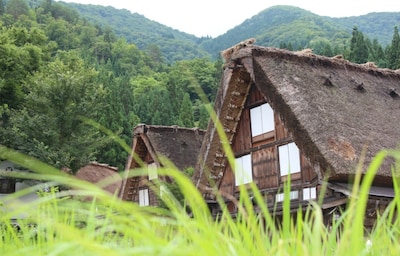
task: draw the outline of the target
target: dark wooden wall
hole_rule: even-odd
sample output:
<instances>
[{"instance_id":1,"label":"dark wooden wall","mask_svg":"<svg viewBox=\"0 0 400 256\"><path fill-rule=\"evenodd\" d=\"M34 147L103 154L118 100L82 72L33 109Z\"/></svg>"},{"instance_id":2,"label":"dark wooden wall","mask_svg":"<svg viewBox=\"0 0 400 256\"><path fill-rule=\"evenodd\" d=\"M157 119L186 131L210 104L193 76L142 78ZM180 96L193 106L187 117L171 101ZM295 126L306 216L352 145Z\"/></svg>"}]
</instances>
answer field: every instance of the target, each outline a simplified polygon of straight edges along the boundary
<instances>
[{"instance_id":1,"label":"dark wooden wall","mask_svg":"<svg viewBox=\"0 0 400 256\"><path fill-rule=\"evenodd\" d=\"M291 136L285 127L279 116L279 113L274 112L275 127L274 131L265 135L252 139L250 123L250 109L266 102L263 96L254 84L251 89L241 116L232 145L232 149L236 157L252 153L253 180L260 190L271 190L280 188L284 182L284 178L280 177L278 154L278 146L286 144L293 141ZM292 175L292 184L297 187L308 186L311 184L316 184L317 175L305 157L301 153L301 173L296 175ZM233 195L238 192L238 188L235 184L235 177L230 166L227 164L222 181L220 185L220 190L226 193Z\"/></svg>"}]
</instances>

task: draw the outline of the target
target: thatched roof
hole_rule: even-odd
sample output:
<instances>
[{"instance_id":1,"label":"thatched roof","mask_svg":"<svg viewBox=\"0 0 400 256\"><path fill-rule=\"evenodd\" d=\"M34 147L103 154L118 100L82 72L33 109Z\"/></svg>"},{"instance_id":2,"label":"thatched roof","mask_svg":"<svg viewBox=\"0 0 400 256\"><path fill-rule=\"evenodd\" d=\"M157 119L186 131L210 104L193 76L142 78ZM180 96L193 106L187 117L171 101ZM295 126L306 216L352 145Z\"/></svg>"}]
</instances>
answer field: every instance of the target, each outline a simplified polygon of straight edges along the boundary
<instances>
[{"instance_id":1,"label":"thatched roof","mask_svg":"<svg viewBox=\"0 0 400 256\"><path fill-rule=\"evenodd\" d=\"M76 178L83 180L96 184L105 180L106 179L112 179L112 181L116 181L112 184L103 188L112 194L118 193L122 183L122 179L118 173L118 167L113 167L108 165L95 162L92 162L87 165L79 169L76 174Z\"/></svg>"},{"instance_id":2,"label":"thatched roof","mask_svg":"<svg viewBox=\"0 0 400 256\"><path fill-rule=\"evenodd\" d=\"M310 51L292 52L285 50L254 46L249 46L234 53L224 72L219 93L216 98L215 109L218 116L222 120L224 102L228 100L226 93L229 88L250 78L273 108L278 113L300 149L313 165L320 175L320 179L328 178L332 181L347 181L350 175L354 174L357 166L362 160L367 166L377 152L383 149L398 148L400 141L400 74L396 71L385 69L380 69L371 64L355 64L338 57L326 57L314 55ZM213 170L208 159L215 156L215 146L211 143L219 143L217 139L213 138L215 131L213 124L210 124L202 148L198 165L195 172L194 178L198 185L206 185L205 169ZM391 169L392 161L386 160L375 179L375 184L388 185L391 181ZM365 159L361 156L365 150Z\"/></svg>"},{"instance_id":3,"label":"thatched roof","mask_svg":"<svg viewBox=\"0 0 400 256\"><path fill-rule=\"evenodd\" d=\"M138 144L134 141L139 138L144 141L147 150L157 162L160 156L165 157L175 165L178 169L182 170L188 167L193 167L195 166L199 151L202 144L204 134L206 131L198 128L186 128L175 126L164 126L140 124L133 129L133 147ZM135 161L131 157L129 161ZM134 147L131 152L135 152ZM127 166L131 164L128 162Z\"/></svg>"}]
</instances>

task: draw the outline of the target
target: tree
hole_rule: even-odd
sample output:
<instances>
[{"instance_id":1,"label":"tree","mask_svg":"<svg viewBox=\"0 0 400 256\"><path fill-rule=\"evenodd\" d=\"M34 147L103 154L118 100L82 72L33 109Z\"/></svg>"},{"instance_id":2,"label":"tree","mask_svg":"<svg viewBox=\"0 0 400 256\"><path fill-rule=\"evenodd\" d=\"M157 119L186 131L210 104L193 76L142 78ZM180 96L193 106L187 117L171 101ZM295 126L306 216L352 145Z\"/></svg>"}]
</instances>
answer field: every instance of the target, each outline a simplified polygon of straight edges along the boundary
<instances>
[{"instance_id":1,"label":"tree","mask_svg":"<svg viewBox=\"0 0 400 256\"><path fill-rule=\"evenodd\" d=\"M9 0L7 4L5 9L5 13L12 15L12 16L14 19L14 21L16 21L20 15L28 15L29 9L29 7L25 0Z\"/></svg>"},{"instance_id":2,"label":"tree","mask_svg":"<svg viewBox=\"0 0 400 256\"><path fill-rule=\"evenodd\" d=\"M140 121L139 117L133 112L134 101L132 91L129 84L129 78L127 77L114 78L111 73L101 70L98 81L102 84L106 84L108 93L105 98L106 103L99 117L99 123L116 134L130 146L132 133L132 128L137 125ZM102 146L96 155L96 159L100 162L109 164L113 166L117 166L121 171L125 168L124 164L128 156L128 152L118 144L113 142Z\"/></svg>"},{"instance_id":3,"label":"tree","mask_svg":"<svg viewBox=\"0 0 400 256\"><path fill-rule=\"evenodd\" d=\"M400 53L400 38L398 28L396 25L394 28L394 31L392 41L390 46L388 46L387 55L388 68L395 69L399 69L400 67L400 57L399 59Z\"/></svg>"},{"instance_id":4,"label":"tree","mask_svg":"<svg viewBox=\"0 0 400 256\"><path fill-rule=\"evenodd\" d=\"M37 158L58 168L68 167L75 171L89 161L93 160L97 150L107 142L99 130L82 122L81 116L90 119L97 120L103 101L105 91L102 86L95 83L96 72L90 68L86 68L82 60L73 54L65 53L53 62L47 64L43 72L36 73L31 82L24 106L21 110L14 110L7 128L2 130L2 137L7 139L3 143L13 148Z\"/></svg>"},{"instance_id":5,"label":"tree","mask_svg":"<svg viewBox=\"0 0 400 256\"><path fill-rule=\"evenodd\" d=\"M371 46L369 51L369 55L368 59L373 62L379 67L386 67L387 65L387 64L383 48L382 47L379 43L377 39L374 39L371 44Z\"/></svg>"},{"instance_id":6,"label":"tree","mask_svg":"<svg viewBox=\"0 0 400 256\"><path fill-rule=\"evenodd\" d=\"M194 126L192 103L191 103L189 94L187 93L184 94L183 100L181 104L179 115L178 125L182 126L183 127L189 127L189 128Z\"/></svg>"},{"instance_id":7,"label":"tree","mask_svg":"<svg viewBox=\"0 0 400 256\"><path fill-rule=\"evenodd\" d=\"M363 32L359 31L357 27L354 27L352 33L352 37L350 43L350 53L349 60L356 63L366 63L368 60L368 48L366 42L365 43Z\"/></svg>"},{"instance_id":8,"label":"tree","mask_svg":"<svg viewBox=\"0 0 400 256\"><path fill-rule=\"evenodd\" d=\"M203 104L199 106L199 119L198 124L197 126L201 129L207 129L207 128L209 121L210 117L207 111L206 106L207 105Z\"/></svg>"}]
</instances>

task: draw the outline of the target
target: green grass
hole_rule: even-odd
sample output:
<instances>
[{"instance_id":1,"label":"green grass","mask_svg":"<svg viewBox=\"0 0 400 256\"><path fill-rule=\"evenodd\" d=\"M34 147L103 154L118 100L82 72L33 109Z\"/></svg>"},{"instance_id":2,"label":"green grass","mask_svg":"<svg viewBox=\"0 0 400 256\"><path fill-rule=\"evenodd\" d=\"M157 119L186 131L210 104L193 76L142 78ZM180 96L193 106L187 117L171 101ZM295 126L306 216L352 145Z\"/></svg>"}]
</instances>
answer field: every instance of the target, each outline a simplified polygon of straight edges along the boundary
<instances>
[{"instance_id":1,"label":"green grass","mask_svg":"<svg viewBox=\"0 0 400 256\"><path fill-rule=\"evenodd\" d=\"M50 167L13 151L1 148L2 157L6 156L39 172L31 178L39 178L46 174L45 178L53 181L57 184L74 184L75 192L49 193L36 201L22 206L14 212L4 212L0 214L1 224L0 255L398 255L400 251L400 225L397 215L397 210L400 205L400 198L397 196L382 215L378 217L377 226L369 233L365 233L363 222L367 198L367 191L379 166L384 158L389 156L399 159L400 153L396 151L381 151L369 167L365 178L361 186L354 189L348 208L330 229L323 225L322 212L317 202L313 203L306 211L300 211L295 218L288 213L289 201L284 201L284 213L281 225L275 225L275 221L254 184L250 192L260 207L259 215L254 213L248 191L243 190L239 202L242 208L237 218L233 219L227 211L223 211L218 221L213 220L201 195L188 178L171 165L158 171L174 177L193 212L192 216L187 215L185 208L172 195L163 197L168 210L151 207L140 207L136 204L119 200L91 184L60 174ZM26 218L17 221L21 230L15 229L9 218L17 213L26 213ZM87 202L74 198L69 194L94 197L93 201ZM395 180L396 196L399 189L397 180Z\"/></svg>"}]
</instances>

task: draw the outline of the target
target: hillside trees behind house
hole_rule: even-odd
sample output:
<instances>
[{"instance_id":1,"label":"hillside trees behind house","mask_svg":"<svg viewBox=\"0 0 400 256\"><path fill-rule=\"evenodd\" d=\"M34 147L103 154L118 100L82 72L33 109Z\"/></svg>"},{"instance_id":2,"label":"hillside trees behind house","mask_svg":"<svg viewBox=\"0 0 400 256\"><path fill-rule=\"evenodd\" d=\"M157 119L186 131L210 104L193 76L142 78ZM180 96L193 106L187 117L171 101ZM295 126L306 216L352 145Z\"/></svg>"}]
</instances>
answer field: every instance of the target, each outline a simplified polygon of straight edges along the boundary
<instances>
[{"instance_id":1,"label":"hillside trees behind house","mask_svg":"<svg viewBox=\"0 0 400 256\"><path fill-rule=\"evenodd\" d=\"M200 114L203 104L197 92L204 91L209 100L213 100L219 81L219 67L215 61L205 58L166 63L159 47L155 44L143 50L119 37L109 28L93 24L84 19L75 11L64 5L51 1L43 1L31 9L25 0L8 0L0 19L0 143L35 157L59 168L66 167L76 170L91 160L95 160L117 166L122 170L128 154L97 127L86 124L82 118L90 119L113 132L130 145L132 128L140 122L158 125L167 125L200 126L204 129L208 119L204 112ZM16 12L10 7L18 3L23 5L22 12Z\"/></svg>"},{"instance_id":2,"label":"hillside trees behind house","mask_svg":"<svg viewBox=\"0 0 400 256\"><path fill-rule=\"evenodd\" d=\"M399 59L400 53L400 38L398 28L399 27L395 26L393 32L392 43L386 46L385 48L380 45L376 39L372 41L367 37L356 27L353 28L352 37L350 41L350 45L349 50L345 55L346 59L352 62L362 64L362 63L373 62L377 66L383 68L389 68L394 70L400 68L400 63Z\"/></svg>"},{"instance_id":3,"label":"hillside trees behind house","mask_svg":"<svg viewBox=\"0 0 400 256\"><path fill-rule=\"evenodd\" d=\"M115 34L119 37L124 38L130 43L134 43L139 49L144 50L151 48L152 46L157 45L158 49L162 54L164 59L167 63L171 63L182 60L189 60L197 58L206 58L212 56L199 46L198 48L198 43L209 38L197 38L196 36L188 34L166 26L146 18L142 15L136 13L132 13L125 9L119 10L109 6L88 5L73 3L63 3L67 6L76 10L89 21L99 25L103 27L106 26L112 27Z\"/></svg>"}]
</instances>

